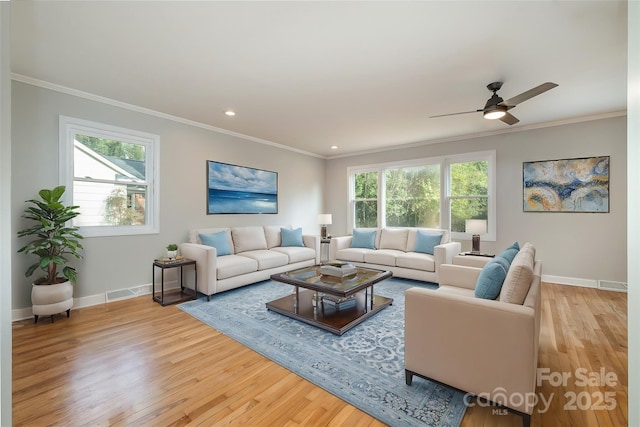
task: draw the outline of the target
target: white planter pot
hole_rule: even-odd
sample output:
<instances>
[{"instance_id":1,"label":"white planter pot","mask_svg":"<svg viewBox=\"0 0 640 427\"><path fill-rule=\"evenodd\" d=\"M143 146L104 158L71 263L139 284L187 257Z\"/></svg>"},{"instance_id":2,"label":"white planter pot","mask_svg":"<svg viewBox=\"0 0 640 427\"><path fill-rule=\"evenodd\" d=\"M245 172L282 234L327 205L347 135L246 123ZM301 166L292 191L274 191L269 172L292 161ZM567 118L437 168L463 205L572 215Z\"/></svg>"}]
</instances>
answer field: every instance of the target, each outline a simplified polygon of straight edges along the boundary
<instances>
[{"instance_id":1,"label":"white planter pot","mask_svg":"<svg viewBox=\"0 0 640 427\"><path fill-rule=\"evenodd\" d=\"M70 310L73 306L73 287L71 282L67 281L62 283L50 285L46 285L32 284L32 291L31 295L32 305L32 309L36 324L39 316L50 315L53 322L53 315L66 311L68 318L70 314Z\"/></svg>"},{"instance_id":2,"label":"white planter pot","mask_svg":"<svg viewBox=\"0 0 640 427\"><path fill-rule=\"evenodd\" d=\"M171 259L175 259L177 255L178 251L177 250L173 251L171 251L167 250L167 257Z\"/></svg>"}]
</instances>

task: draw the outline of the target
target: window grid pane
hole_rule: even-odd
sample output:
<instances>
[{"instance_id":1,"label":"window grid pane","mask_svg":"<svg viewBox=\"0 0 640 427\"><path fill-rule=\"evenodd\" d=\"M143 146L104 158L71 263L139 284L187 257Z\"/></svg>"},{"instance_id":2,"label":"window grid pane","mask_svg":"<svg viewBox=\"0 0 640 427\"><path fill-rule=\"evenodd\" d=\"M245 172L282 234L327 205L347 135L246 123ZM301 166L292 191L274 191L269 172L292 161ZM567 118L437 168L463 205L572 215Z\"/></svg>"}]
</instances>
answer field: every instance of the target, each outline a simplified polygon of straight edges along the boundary
<instances>
[{"instance_id":1,"label":"window grid pane","mask_svg":"<svg viewBox=\"0 0 640 427\"><path fill-rule=\"evenodd\" d=\"M427 166L396 168L385 170L386 201L385 212L387 226L406 227L439 227L440 223L440 165L429 165Z\"/></svg>"}]
</instances>

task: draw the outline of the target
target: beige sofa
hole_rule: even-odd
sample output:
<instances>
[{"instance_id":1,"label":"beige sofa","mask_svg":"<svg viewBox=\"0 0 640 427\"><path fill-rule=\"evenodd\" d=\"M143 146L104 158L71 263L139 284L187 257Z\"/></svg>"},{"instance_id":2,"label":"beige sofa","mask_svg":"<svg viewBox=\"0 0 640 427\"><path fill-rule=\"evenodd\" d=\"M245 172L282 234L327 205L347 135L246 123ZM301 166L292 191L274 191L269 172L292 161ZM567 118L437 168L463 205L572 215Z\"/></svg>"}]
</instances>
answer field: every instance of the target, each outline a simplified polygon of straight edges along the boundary
<instances>
[{"instance_id":1,"label":"beige sofa","mask_svg":"<svg viewBox=\"0 0 640 427\"><path fill-rule=\"evenodd\" d=\"M541 296L540 281L542 266L540 261L535 261L535 248L527 242L519 251L509 266L498 298L494 300L475 297L474 289L482 268L492 258L456 256L452 265L442 265L440 271L440 286L438 290L411 288L405 292L405 367L407 386L415 375L440 382L511 409L523 416L524 426L529 425L535 402L536 380L540 326Z\"/></svg>"},{"instance_id":2,"label":"beige sofa","mask_svg":"<svg viewBox=\"0 0 640 427\"><path fill-rule=\"evenodd\" d=\"M304 267L319 264L320 244L319 236L301 235L303 246L282 246L281 228L291 229L291 226L251 226L245 227L196 229L189 231L189 242L179 244L180 255L195 260L198 280L198 291L208 296L242 286L269 279L271 275ZM216 247L204 245L200 238L201 234L209 235L225 231L231 254L219 256ZM186 283L193 283L190 279Z\"/></svg>"},{"instance_id":3,"label":"beige sofa","mask_svg":"<svg viewBox=\"0 0 640 427\"><path fill-rule=\"evenodd\" d=\"M375 249L351 247L353 236L345 236L335 237L331 239L330 257L337 260L346 261L358 266L391 271L395 277L438 283L439 268L442 264L451 263L453 259L461 250L461 243L450 241L450 234L448 230L427 228L383 228L376 230L375 243ZM433 248L433 254L419 252L415 252L418 230L431 234L441 235L439 244Z\"/></svg>"}]
</instances>

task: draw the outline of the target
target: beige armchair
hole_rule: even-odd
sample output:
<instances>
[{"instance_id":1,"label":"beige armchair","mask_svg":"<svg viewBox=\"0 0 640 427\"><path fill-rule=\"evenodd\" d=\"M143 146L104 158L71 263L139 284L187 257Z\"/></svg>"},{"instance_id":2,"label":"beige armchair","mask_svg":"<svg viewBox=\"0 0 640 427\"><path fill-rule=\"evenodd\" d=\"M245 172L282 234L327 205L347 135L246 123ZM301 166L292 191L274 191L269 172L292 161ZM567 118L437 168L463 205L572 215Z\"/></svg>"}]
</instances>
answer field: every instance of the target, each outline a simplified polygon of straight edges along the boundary
<instances>
[{"instance_id":1,"label":"beige armchair","mask_svg":"<svg viewBox=\"0 0 640 427\"><path fill-rule=\"evenodd\" d=\"M405 369L407 385L411 385L414 375L442 383L510 409L523 416L523 425L529 426L536 399L535 395L539 337L541 300L540 292L541 262L535 260L535 249L527 243L515 257L509 268L499 297L495 300L476 298L474 294L475 284L484 264L492 258L456 256L453 264L441 265L439 290L412 288L406 291L405 322Z\"/></svg>"}]
</instances>

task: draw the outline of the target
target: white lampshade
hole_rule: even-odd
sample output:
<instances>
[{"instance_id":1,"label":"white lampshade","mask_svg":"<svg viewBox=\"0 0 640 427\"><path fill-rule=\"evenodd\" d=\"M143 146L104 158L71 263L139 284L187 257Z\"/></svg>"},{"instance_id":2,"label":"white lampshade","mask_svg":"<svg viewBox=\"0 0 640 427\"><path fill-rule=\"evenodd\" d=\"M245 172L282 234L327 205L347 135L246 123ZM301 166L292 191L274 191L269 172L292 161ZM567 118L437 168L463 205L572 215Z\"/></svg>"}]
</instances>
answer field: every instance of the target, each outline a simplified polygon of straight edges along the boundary
<instances>
[{"instance_id":1,"label":"white lampshade","mask_svg":"<svg viewBox=\"0 0 640 427\"><path fill-rule=\"evenodd\" d=\"M487 233L487 221L482 219L470 219L465 221L465 232L473 234L478 235Z\"/></svg>"},{"instance_id":2,"label":"white lampshade","mask_svg":"<svg viewBox=\"0 0 640 427\"><path fill-rule=\"evenodd\" d=\"M318 214L317 217L317 223L321 225L328 225L332 224L332 214Z\"/></svg>"}]
</instances>

